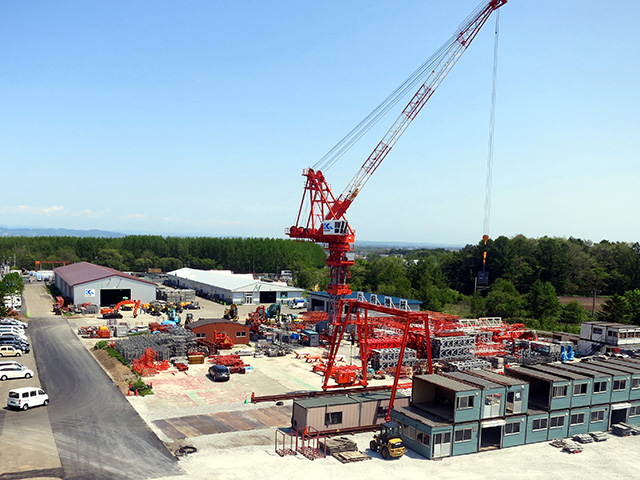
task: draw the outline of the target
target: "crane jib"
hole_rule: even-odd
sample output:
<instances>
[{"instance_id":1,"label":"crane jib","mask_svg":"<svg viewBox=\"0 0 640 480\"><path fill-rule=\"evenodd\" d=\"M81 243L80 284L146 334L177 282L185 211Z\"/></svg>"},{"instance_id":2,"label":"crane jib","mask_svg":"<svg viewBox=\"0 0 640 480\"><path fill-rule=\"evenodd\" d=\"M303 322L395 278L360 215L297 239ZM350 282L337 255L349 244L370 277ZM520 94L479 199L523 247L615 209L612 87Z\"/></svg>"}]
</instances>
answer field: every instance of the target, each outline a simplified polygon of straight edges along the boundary
<instances>
[{"instance_id":1,"label":"crane jib","mask_svg":"<svg viewBox=\"0 0 640 480\"><path fill-rule=\"evenodd\" d=\"M355 233L346 220L345 215L350 205L408 127L418 114L453 67L476 37L482 27L494 11L507 3L507 0L489 0L484 6L480 6L468 17L445 45L437 51L432 64L427 62L428 70L417 70L427 78L420 82L420 86L409 102L339 197L334 196L320 169L309 169L302 172L306 179L303 198L295 225L285 231L292 238L324 244L328 254L329 282L327 289L329 296L329 322L333 325L337 325L341 319L340 303L345 295L351 292L348 285L349 269L354 263L353 249L355 238ZM368 129L378 118L377 113L359 125L364 129ZM356 127L351 138L360 138L362 132ZM404 94L406 85L415 85L412 80L397 91ZM331 149L342 153L348 146ZM330 372L332 368L327 368L325 375ZM326 377L323 388L327 388ZM389 98L397 99L393 94Z\"/></svg>"}]
</instances>

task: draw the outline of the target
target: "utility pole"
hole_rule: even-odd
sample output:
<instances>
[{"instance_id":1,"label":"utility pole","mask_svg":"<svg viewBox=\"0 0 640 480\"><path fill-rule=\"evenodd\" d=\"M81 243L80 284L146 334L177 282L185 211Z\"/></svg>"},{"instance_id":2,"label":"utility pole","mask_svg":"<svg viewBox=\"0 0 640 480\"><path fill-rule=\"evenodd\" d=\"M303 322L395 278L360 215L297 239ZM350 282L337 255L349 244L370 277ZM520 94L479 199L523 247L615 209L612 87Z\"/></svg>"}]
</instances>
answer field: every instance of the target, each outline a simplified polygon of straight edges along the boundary
<instances>
[{"instance_id":1,"label":"utility pole","mask_svg":"<svg viewBox=\"0 0 640 480\"><path fill-rule=\"evenodd\" d=\"M597 289L596 291L594 288L593 292L593 296L592 311L592 318L596 317L595 316L596 300Z\"/></svg>"}]
</instances>

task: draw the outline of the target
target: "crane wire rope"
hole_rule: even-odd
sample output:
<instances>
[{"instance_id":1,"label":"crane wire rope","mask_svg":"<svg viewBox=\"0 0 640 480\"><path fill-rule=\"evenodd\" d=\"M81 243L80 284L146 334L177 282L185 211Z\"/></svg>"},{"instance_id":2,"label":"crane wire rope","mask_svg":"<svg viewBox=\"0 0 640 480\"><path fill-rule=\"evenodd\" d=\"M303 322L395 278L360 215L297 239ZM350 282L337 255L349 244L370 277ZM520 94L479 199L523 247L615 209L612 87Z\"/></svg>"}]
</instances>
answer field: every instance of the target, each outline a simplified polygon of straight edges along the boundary
<instances>
[{"instance_id":1,"label":"crane wire rope","mask_svg":"<svg viewBox=\"0 0 640 480\"><path fill-rule=\"evenodd\" d=\"M484 7L484 1L460 25L457 31L428 59L421 65L390 94L369 114L319 160L313 165L312 169L326 171L332 166L383 117L403 98L418 85L422 84L435 66L439 64L444 55L448 52L459 37L459 33L465 28L471 19L475 18Z\"/></svg>"},{"instance_id":2,"label":"crane wire rope","mask_svg":"<svg viewBox=\"0 0 640 480\"><path fill-rule=\"evenodd\" d=\"M491 101L488 148L486 176L483 233L484 246L483 257L483 272L486 264L486 246L489 238L492 185L492 175L494 151L495 118L496 102L497 79L498 59L499 31L499 18L500 12L496 11L496 21L494 39L494 56Z\"/></svg>"}]
</instances>

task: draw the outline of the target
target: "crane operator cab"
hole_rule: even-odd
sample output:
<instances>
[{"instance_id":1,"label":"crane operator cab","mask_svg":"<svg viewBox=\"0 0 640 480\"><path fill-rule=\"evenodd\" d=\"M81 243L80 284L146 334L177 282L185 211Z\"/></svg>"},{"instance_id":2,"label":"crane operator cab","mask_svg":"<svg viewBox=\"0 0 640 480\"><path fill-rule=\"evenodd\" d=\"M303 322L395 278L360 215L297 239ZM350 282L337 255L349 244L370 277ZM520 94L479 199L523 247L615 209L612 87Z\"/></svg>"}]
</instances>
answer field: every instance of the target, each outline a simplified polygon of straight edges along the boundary
<instances>
[{"instance_id":1,"label":"crane operator cab","mask_svg":"<svg viewBox=\"0 0 640 480\"><path fill-rule=\"evenodd\" d=\"M383 459L398 458L404 455L405 449L401 437L401 429L400 425L394 422L390 421L380 424L380 430L378 434L374 435L373 439L370 443L370 449L375 452L379 451Z\"/></svg>"}]
</instances>

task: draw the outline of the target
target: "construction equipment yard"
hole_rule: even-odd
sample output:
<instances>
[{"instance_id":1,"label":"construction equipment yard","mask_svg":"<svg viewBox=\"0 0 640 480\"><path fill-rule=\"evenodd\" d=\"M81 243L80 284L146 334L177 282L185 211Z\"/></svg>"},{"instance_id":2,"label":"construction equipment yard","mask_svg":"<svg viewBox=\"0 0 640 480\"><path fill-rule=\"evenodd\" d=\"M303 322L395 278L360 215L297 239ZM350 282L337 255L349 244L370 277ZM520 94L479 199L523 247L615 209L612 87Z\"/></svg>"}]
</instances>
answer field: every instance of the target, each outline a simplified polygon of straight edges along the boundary
<instances>
[{"instance_id":1,"label":"construction equipment yard","mask_svg":"<svg viewBox=\"0 0 640 480\"><path fill-rule=\"evenodd\" d=\"M279 456L275 450L275 432L287 430L291 423L291 401L251 403L251 394L268 395L304 390L319 390L322 379L303 358L288 355L280 357L245 357L253 369L244 375L234 374L229 382L213 382L206 374L210 364L190 365L187 371L182 372L173 367L145 380L153 385L153 396L125 396L126 387L120 393L171 453L184 445L196 447L197 452L182 457L175 465L176 469L165 469L166 476L159 475L157 470L149 471L147 478L232 479L255 478L316 478L333 475L355 479L373 478L390 475L405 477L436 474L439 478L546 478L552 470L555 476L569 476L579 469L594 477L630 478L637 469L635 454L640 446L640 436L609 437L608 441L585 445L580 455L572 455L551 446L546 442L430 461L410 450L400 459L386 461L368 449L373 432L344 435L356 443L359 451L371 457L370 461L344 464L332 457L309 459L301 455ZM2 473L0 479L23 478L19 472L34 472L29 478L65 478L69 469L60 467L63 446L55 432L57 423L46 421L57 401L53 395L50 406L29 412L6 412L0 437ZM84 339L76 334L78 325L102 321L92 316L64 318L51 313L51 299L40 285L27 285L25 300L33 326L59 324L71 334L69 342L77 342L91 353L96 339ZM84 381L106 384L82 386L90 389L107 386L115 380L124 371L131 373L128 368L109 357L101 362L111 377L87 377ZM204 300L198 315L222 314L223 306ZM25 430L27 415L37 414L42 417L37 425ZM117 438L131 436L121 424L113 434ZM123 471L123 478L144 478L139 472L128 474ZM98 418L95 422L114 423L114 418ZM348 358L351 348L345 345L340 353ZM301 351L320 352L319 348L300 347ZM62 351L75 348L71 344L58 347ZM34 443L39 451L47 455L34 455ZM110 452L103 450L100 455L109 458ZM239 315L245 314L241 305ZM144 314L136 320L146 319Z\"/></svg>"}]
</instances>

